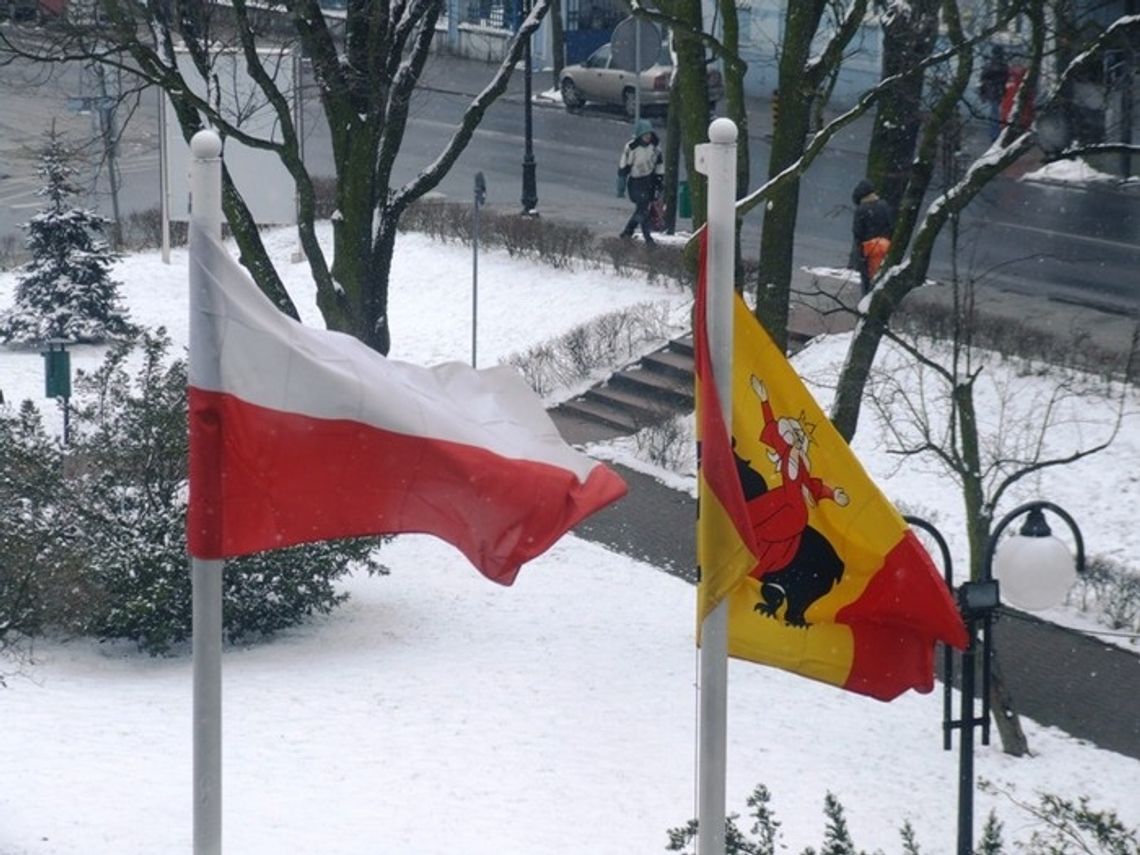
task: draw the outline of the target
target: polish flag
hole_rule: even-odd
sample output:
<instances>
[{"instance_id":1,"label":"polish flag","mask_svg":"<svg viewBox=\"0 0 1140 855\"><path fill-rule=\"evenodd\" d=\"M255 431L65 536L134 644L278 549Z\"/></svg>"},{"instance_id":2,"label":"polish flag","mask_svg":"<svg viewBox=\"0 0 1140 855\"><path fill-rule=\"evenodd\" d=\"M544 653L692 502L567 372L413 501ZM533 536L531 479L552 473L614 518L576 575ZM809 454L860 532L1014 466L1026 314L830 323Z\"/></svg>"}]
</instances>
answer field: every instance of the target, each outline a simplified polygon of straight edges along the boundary
<instances>
[{"instance_id":1,"label":"polish flag","mask_svg":"<svg viewBox=\"0 0 1140 855\"><path fill-rule=\"evenodd\" d=\"M454 545L484 574L498 583L511 584L523 563L542 553L581 519L626 494L626 485L615 473L565 444L537 397L511 367L477 370L456 362L425 368L388 359L348 335L305 327L278 311L216 240L197 228L191 260L189 552L199 559L218 559L324 539L403 532L431 533Z\"/></svg>"}]
</instances>

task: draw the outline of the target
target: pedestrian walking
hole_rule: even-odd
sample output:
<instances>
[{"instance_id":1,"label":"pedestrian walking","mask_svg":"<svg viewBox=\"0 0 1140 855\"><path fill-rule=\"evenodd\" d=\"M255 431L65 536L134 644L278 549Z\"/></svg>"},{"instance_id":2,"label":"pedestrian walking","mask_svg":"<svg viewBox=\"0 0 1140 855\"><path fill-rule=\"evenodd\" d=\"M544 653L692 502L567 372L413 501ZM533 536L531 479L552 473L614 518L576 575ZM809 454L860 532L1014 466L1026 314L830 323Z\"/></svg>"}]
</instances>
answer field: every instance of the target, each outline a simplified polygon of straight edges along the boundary
<instances>
[{"instance_id":1,"label":"pedestrian walking","mask_svg":"<svg viewBox=\"0 0 1140 855\"><path fill-rule=\"evenodd\" d=\"M1002 126L1010 124L1014 115L1018 93L1028 73L1028 68L1016 61L1009 68L1003 96L1000 108L1000 119ZM1022 131L1028 130L1034 121L1035 105L1034 93L1030 90L1027 94L1018 125L1018 129Z\"/></svg>"},{"instance_id":2,"label":"pedestrian walking","mask_svg":"<svg viewBox=\"0 0 1140 855\"><path fill-rule=\"evenodd\" d=\"M890 239L894 228L893 214L887 202L880 198L870 180L863 179L855 187L851 197L856 207L853 220L854 245L852 255L861 276L862 294L867 295L871 289L871 283L878 271L890 247Z\"/></svg>"},{"instance_id":3,"label":"pedestrian walking","mask_svg":"<svg viewBox=\"0 0 1140 855\"><path fill-rule=\"evenodd\" d=\"M654 244L650 231L651 227L650 206L660 194L663 186L664 172L663 156L659 139L648 120L641 119L635 124L634 135L623 148L619 161L618 174L618 196L622 195L624 189L636 209L620 234L621 238L631 238L636 228L640 227L646 244L650 246Z\"/></svg>"},{"instance_id":4,"label":"pedestrian walking","mask_svg":"<svg viewBox=\"0 0 1140 855\"><path fill-rule=\"evenodd\" d=\"M979 97L986 106L990 125L991 141L997 139L1001 129L1000 109L1004 97L1009 69L1002 46L994 46L988 59L982 69L979 90Z\"/></svg>"}]
</instances>

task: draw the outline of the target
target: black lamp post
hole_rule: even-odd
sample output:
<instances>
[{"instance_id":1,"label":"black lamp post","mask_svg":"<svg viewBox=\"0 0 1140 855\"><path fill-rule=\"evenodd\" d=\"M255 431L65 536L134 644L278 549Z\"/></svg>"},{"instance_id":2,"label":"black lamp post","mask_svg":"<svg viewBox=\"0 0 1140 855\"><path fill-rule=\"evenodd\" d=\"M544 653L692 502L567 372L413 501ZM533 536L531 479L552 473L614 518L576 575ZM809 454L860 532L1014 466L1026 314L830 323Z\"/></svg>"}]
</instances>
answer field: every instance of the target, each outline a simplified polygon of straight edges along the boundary
<instances>
[{"instance_id":1,"label":"black lamp post","mask_svg":"<svg viewBox=\"0 0 1140 855\"><path fill-rule=\"evenodd\" d=\"M536 167L533 148L532 107L532 68L531 45L533 32L526 36L524 51L524 152L522 166L522 214L529 215L535 213L537 208ZM524 22L531 12L532 0L525 0L524 9L525 9Z\"/></svg>"},{"instance_id":2,"label":"black lamp post","mask_svg":"<svg viewBox=\"0 0 1140 855\"><path fill-rule=\"evenodd\" d=\"M982 727L982 745L990 744L990 685L992 654L992 627L995 610L1001 605L1003 592L1012 606L1034 610L1059 604L1078 573L1084 570L1084 543L1078 525L1068 513L1053 503L1039 500L1021 505L1004 516L994 528L985 548L980 579L963 582L957 590L958 605L967 629L968 645L961 655L961 704L958 719L952 715L952 688L954 680L954 659L952 649L944 647L943 668L944 690L943 749L952 749L951 732L960 730L959 750L957 855L973 855L974 728ZM940 547L946 583L953 590L953 571L946 540L931 523L913 516L905 516L906 522L931 534ZM1076 563L1067 546L1053 536L1043 513L1046 508L1064 520L1072 531L1076 545ZM1008 538L999 546L999 538L1008 526L1024 514L1027 518L1018 535ZM976 690L979 663L981 674L981 710L977 711Z\"/></svg>"}]
</instances>

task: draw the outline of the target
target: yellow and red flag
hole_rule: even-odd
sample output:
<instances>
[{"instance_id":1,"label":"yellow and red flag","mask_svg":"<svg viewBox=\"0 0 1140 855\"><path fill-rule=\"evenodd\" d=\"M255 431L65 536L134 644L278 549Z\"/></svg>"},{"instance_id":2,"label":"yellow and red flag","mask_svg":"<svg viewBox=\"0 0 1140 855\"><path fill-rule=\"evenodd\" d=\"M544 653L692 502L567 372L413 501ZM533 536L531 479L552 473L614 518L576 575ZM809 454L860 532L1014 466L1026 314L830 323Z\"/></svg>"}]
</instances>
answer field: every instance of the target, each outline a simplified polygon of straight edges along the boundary
<instances>
[{"instance_id":1,"label":"yellow and red flag","mask_svg":"<svg viewBox=\"0 0 1140 855\"><path fill-rule=\"evenodd\" d=\"M879 491L789 363L738 295L733 310L732 426L724 425L712 370L706 322L705 249L703 243L696 316L697 431L700 453L697 546L699 572L698 623L723 599L728 599L728 651L731 656L774 666L883 700L890 700L910 688L926 693L933 688L933 648L938 640L963 649L968 637L955 603L926 550L888 499Z\"/></svg>"}]
</instances>

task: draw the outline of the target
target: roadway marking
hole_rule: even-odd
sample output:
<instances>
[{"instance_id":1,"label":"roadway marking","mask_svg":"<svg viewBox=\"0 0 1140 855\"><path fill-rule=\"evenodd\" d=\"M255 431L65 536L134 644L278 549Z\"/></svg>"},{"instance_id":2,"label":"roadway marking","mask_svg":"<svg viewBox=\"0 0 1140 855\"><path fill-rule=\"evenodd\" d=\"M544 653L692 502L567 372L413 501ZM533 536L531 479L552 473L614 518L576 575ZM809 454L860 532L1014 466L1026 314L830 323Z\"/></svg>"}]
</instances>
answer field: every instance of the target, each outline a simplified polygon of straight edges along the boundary
<instances>
[{"instance_id":1,"label":"roadway marking","mask_svg":"<svg viewBox=\"0 0 1140 855\"><path fill-rule=\"evenodd\" d=\"M591 152L597 149L588 146L580 145L569 145L547 140L538 141L534 140L536 145L540 143L544 150L553 150L568 153ZM477 128L473 135L492 139L509 140L518 142L522 139L521 135L487 129ZM455 127L454 123L445 122L422 118L409 120L419 124L453 131Z\"/></svg>"},{"instance_id":2,"label":"roadway marking","mask_svg":"<svg viewBox=\"0 0 1140 855\"><path fill-rule=\"evenodd\" d=\"M1070 233L1065 233L1050 229L1029 225L1003 221L989 220L988 225L1002 227L1034 233L1050 237L1062 237L1070 239L1108 247L1130 249L1136 249L1137 242L1120 241Z\"/></svg>"}]
</instances>

